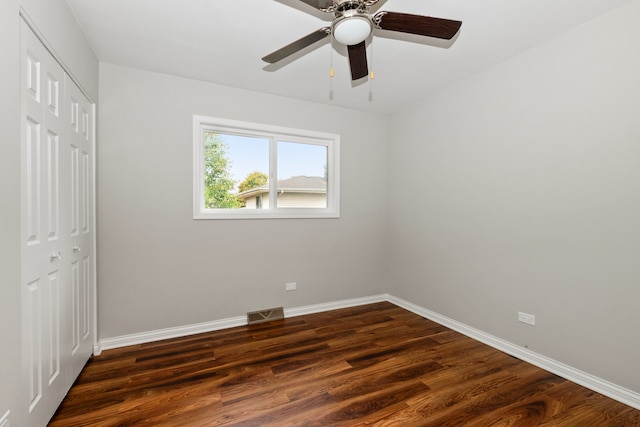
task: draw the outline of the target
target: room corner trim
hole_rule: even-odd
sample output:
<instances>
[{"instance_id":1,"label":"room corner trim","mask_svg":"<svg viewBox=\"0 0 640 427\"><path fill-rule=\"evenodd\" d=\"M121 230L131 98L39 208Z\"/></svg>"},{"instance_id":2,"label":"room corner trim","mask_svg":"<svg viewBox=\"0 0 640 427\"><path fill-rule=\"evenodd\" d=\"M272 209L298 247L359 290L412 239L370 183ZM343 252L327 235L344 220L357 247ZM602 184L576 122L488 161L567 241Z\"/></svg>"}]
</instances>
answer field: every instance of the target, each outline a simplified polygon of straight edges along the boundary
<instances>
[{"instance_id":1,"label":"room corner trim","mask_svg":"<svg viewBox=\"0 0 640 427\"><path fill-rule=\"evenodd\" d=\"M10 426L9 422L10 416L10 411L7 411L0 419L0 427L8 427Z\"/></svg>"},{"instance_id":2,"label":"room corner trim","mask_svg":"<svg viewBox=\"0 0 640 427\"><path fill-rule=\"evenodd\" d=\"M587 373L499 338L437 313L391 295L387 295L385 300L405 309L449 328L490 346L559 376L635 408L640 410L640 394Z\"/></svg>"},{"instance_id":3,"label":"room corner trim","mask_svg":"<svg viewBox=\"0 0 640 427\"><path fill-rule=\"evenodd\" d=\"M100 342L96 342L93 347L93 355L95 356L99 356L102 352L102 347Z\"/></svg>"}]
</instances>

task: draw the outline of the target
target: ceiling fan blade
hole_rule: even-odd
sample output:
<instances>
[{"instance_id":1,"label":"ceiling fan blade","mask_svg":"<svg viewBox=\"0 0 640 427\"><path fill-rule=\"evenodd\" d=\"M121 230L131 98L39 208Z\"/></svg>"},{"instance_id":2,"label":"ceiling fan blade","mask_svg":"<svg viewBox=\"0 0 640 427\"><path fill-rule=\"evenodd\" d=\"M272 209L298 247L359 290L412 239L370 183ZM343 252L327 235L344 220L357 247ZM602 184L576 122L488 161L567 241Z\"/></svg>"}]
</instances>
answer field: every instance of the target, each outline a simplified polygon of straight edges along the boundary
<instances>
[{"instance_id":1,"label":"ceiling fan blade","mask_svg":"<svg viewBox=\"0 0 640 427\"><path fill-rule=\"evenodd\" d=\"M275 63L329 36L330 32L330 27L324 27L299 39L263 57L262 60L269 63Z\"/></svg>"},{"instance_id":2,"label":"ceiling fan blade","mask_svg":"<svg viewBox=\"0 0 640 427\"><path fill-rule=\"evenodd\" d=\"M376 14L373 18L373 22L381 29L444 39L448 40L454 37L461 27L462 22L458 21L404 13L382 11Z\"/></svg>"},{"instance_id":3,"label":"ceiling fan blade","mask_svg":"<svg viewBox=\"0 0 640 427\"><path fill-rule=\"evenodd\" d=\"M357 45L348 45L348 53L351 70L352 80L357 80L368 75L368 71L365 40Z\"/></svg>"},{"instance_id":4,"label":"ceiling fan blade","mask_svg":"<svg viewBox=\"0 0 640 427\"><path fill-rule=\"evenodd\" d=\"M299 0L309 5L322 11L326 11L328 9L333 6L333 0Z\"/></svg>"}]
</instances>

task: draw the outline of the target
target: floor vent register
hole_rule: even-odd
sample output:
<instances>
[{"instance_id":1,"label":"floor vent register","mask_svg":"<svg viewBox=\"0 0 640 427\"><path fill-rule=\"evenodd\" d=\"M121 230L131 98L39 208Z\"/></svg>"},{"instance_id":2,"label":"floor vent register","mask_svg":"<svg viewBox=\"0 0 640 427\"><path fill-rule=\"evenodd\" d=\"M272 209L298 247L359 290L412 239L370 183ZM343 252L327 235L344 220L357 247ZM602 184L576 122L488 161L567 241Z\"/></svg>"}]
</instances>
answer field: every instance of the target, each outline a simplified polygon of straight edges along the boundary
<instances>
[{"instance_id":1,"label":"floor vent register","mask_svg":"<svg viewBox=\"0 0 640 427\"><path fill-rule=\"evenodd\" d=\"M247 313L247 321L248 325L258 324L270 321L284 319L283 307L275 307L277 308L266 309Z\"/></svg>"}]
</instances>

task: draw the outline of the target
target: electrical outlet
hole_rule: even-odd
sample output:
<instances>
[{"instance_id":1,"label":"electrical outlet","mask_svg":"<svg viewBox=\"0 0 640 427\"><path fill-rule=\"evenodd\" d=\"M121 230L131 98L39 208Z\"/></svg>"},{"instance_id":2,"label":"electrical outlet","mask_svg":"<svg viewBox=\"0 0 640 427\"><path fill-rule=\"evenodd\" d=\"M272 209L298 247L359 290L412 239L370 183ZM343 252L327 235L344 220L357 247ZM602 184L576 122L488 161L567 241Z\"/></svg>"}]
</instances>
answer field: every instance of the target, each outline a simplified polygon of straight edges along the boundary
<instances>
[{"instance_id":1,"label":"electrical outlet","mask_svg":"<svg viewBox=\"0 0 640 427\"><path fill-rule=\"evenodd\" d=\"M288 291L292 291L297 289L297 284L295 283L286 283L285 286L285 290Z\"/></svg>"},{"instance_id":2,"label":"electrical outlet","mask_svg":"<svg viewBox=\"0 0 640 427\"><path fill-rule=\"evenodd\" d=\"M527 324L534 326L536 325L535 315L525 313L521 312L518 312L518 321Z\"/></svg>"}]
</instances>

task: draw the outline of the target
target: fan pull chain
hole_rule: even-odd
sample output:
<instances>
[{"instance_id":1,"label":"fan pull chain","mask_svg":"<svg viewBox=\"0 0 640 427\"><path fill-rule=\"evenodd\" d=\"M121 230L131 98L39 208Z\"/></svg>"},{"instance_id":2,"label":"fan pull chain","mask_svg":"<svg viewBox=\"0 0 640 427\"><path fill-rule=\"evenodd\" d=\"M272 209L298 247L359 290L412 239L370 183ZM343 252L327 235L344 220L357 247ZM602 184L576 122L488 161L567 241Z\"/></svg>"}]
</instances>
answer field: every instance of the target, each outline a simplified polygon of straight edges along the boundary
<instances>
[{"instance_id":1,"label":"fan pull chain","mask_svg":"<svg viewBox=\"0 0 640 427\"><path fill-rule=\"evenodd\" d=\"M373 44L375 43L370 43L369 49L369 53L368 57L369 61L369 71L370 69L369 78L369 101L373 101L373 79L375 78L375 74L373 70Z\"/></svg>"},{"instance_id":2,"label":"fan pull chain","mask_svg":"<svg viewBox=\"0 0 640 427\"><path fill-rule=\"evenodd\" d=\"M329 81L329 99L333 101L333 79L334 75L333 60L334 40L333 35L332 33L330 36L331 39L330 44L330 60Z\"/></svg>"},{"instance_id":3,"label":"fan pull chain","mask_svg":"<svg viewBox=\"0 0 640 427\"><path fill-rule=\"evenodd\" d=\"M334 77L333 58L333 54L334 44L333 36L331 34L330 53L330 64L329 77L332 78Z\"/></svg>"},{"instance_id":4,"label":"fan pull chain","mask_svg":"<svg viewBox=\"0 0 640 427\"><path fill-rule=\"evenodd\" d=\"M374 43L370 43L369 61L370 75L370 80L372 80L375 78L375 74L373 70L373 47Z\"/></svg>"}]
</instances>

